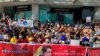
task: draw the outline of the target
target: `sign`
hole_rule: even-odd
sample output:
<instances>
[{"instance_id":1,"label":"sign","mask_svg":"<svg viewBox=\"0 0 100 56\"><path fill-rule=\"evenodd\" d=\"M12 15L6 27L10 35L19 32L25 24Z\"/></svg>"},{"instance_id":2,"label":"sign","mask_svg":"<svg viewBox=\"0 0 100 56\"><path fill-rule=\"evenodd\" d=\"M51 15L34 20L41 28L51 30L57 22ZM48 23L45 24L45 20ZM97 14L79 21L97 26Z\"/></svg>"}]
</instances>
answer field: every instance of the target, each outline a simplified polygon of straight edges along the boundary
<instances>
[{"instance_id":1,"label":"sign","mask_svg":"<svg viewBox=\"0 0 100 56\"><path fill-rule=\"evenodd\" d=\"M91 22L91 17L86 17L86 22Z\"/></svg>"},{"instance_id":2,"label":"sign","mask_svg":"<svg viewBox=\"0 0 100 56\"><path fill-rule=\"evenodd\" d=\"M33 27L33 20L18 20L18 26L21 27Z\"/></svg>"},{"instance_id":3,"label":"sign","mask_svg":"<svg viewBox=\"0 0 100 56\"><path fill-rule=\"evenodd\" d=\"M61 8L50 8L50 13L55 13L66 14L66 13L71 14L73 13L73 9Z\"/></svg>"},{"instance_id":4,"label":"sign","mask_svg":"<svg viewBox=\"0 0 100 56\"><path fill-rule=\"evenodd\" d=\"M71 45L74 45L79 46L80 40L71 40Z\"/></svg>"},{"instance_id":5,"label":"sign","mask_svg":"<svg viewBox=\"0 0 100 56\"><path fill-rule=\"evenodd\" d=\"M31 11L31 5L21 5L19 6L14 6L14 11L18 12L23 11Z\"/></svg>"},{"instance_id":6,"label":"sign","mask_svg":"<svg viewBox=\"0 0 100 56\"><path fill-rule=\"evenodd\" d=\"M39 55L46 56L44 55L51 56L85 56L86 52L86 48L84 47L79 46L75 46L61 45L52 45L54 44L46 45L41 45L43 44L39 45L38 44L36 45L35 43L35 45L24 43L25 44L20 43L22 44L16 44L6 43L0 42L0 56L18 56L16 55L21 56L41 56Z\"/></svg>"}]
</instances>

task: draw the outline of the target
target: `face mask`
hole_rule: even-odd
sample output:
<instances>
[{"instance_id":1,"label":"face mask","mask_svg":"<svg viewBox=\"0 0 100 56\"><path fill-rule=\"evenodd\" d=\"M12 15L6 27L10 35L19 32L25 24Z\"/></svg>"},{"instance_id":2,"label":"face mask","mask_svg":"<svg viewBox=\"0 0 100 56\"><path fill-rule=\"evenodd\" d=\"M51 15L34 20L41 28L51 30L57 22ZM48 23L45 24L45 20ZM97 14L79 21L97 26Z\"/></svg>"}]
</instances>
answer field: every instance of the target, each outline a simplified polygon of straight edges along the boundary
<instances>
[{"instance_id":1,"label":"face mask","mask_svg":"<svg viewBox=\"0 0 100 56\"><path fill-rule=\"evenodd\" d=\"M50 41L47 39L44 41L48 43Z\"/></svg>"},{"instance_id":2,"label":"face mask","mask_svg":"<svg viewBox=\"0 0 100 56\"><path fill-rule=\"evenodd\" d=\"M55 35L58 35L57 31L56 33L55 31Z\"/></svg>"},{"instance_id":3,"label":"face mask","mask_svg":"<svg viewBox=\"0 0 100 56\"><path fill-rule=\"evenodd\" d=\"M57 43L58 42L57 39L54 39L54 43Z\"/></svg>"},{"instance_id":4,"label":"face mask","mask_svg":"<svg viewBox=\"0 0 100 56\"><path fill-rule=\"evenodd\" d=\"M22 36L19 36L19 38L22 38Z\"/></svg>"}]
</instances>

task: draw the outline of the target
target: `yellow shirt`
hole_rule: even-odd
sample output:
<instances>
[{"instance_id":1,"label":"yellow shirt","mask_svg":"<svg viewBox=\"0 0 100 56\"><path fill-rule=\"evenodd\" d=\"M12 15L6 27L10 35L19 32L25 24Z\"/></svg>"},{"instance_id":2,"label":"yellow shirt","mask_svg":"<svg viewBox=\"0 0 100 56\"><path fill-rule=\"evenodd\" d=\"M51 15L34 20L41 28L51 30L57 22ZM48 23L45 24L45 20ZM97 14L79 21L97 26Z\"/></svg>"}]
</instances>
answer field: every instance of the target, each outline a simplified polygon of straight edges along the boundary
<instances>
[{"instance_id":1,"label":"yellow shirt","mask_svg":"<svg viewBox=\"0 0 100 56\"><path fill-rule=\"evenodd\" d=\"M10 42L15 44L19 41L15 38L17 37L12 37L10 40Z\"/></svg>"}]
</instances>

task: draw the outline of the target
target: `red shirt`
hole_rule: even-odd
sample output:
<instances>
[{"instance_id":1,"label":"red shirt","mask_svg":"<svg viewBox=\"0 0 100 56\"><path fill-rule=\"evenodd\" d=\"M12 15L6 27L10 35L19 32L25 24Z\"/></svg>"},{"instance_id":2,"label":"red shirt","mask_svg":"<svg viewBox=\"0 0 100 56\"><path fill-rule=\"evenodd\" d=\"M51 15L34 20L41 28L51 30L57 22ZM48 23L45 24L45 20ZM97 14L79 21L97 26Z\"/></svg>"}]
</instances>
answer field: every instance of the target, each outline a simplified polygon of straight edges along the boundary
<instances>
[{"instance_id":1,"label":"red shirt","mask_svg":"<svg viewBox=\"0 0 100 56\"><path fill-rule=\"evenodd\" d=\"M18 43L28 43L28 41L25 37L25 39L18 39Z\"/></svg>"},{"instance_id":2,"label":"red shirt","mask_svg":"<svg viewBox=\"0 0 100 56\"><path fill-rule=\"evenodd\" d=\"M45 42L45 38L41 38L41 43Z\"/></svg>"}]
</instances>

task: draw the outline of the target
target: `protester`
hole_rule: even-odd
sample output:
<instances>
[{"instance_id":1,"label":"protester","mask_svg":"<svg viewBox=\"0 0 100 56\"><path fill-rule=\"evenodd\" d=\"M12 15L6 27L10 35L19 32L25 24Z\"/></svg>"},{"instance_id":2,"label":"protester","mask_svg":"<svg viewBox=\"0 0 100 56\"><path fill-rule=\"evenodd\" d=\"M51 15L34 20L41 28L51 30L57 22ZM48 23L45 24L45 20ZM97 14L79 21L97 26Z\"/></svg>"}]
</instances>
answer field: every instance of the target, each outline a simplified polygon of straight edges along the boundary
<instances>
[{"instance_id":1,"label":"protester","mask_svg":"<svg viewBox=\"0 0 100 56\"><path fill-rule=\"evenodd\" d=\"M42 23L38 20L36 20L35 19L34 24L32 28L24 27L20 27L18 26L18 22L10 19L11 18L6 18L6 21L5 19L1 20L0 25L0 26L4 26L5 27L0 27L0 33L6 34L12 37L7 39L9 40L4 39L6 38L2 39L6 42L7 40L7 42L16 43L24 43L39 44L70 44L70 40L72 39L76 40L80 40L80 44L84 46L90 46L90 41L91 37L93 34L92 35L92 30L91 26L89 26L81 24L71 24L73 25L69 24L60 23L56 22L58 23L45 22L47 23ZM97 35L99 32L99 26L95 26L95 29L94 31ZM21 20L26 20L22 18Z\"/></svg>"}]
</instances>

